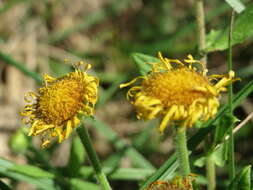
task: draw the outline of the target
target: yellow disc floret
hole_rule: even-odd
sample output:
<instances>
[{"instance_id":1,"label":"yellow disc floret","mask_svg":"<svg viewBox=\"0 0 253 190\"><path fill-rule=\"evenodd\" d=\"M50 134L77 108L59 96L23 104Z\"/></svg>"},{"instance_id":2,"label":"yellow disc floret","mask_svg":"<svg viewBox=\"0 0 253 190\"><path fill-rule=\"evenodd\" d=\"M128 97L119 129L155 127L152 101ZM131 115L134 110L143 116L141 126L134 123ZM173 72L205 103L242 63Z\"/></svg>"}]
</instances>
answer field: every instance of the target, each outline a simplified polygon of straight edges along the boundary
<instances>
[{"instance_id":1,"label":"yellow disc floret","mask_svg":"<svg viewBox=\"0 0 253 190\"><path fill-rule=\"evenodd\" d=\"M88 64L84 71L77 68L72 72L60 78L55 78L50 76L46 74L44 76L44 85L39 90L38 94L31 92L26 95L25 100L31 104L26 105L24 109L21 114L24 118L24 122L31 125L30 135L35 136L41 134L43 142L42 145L43 147L47 146L50 142L51 138L58 136L58 142L60 143L69 136L73 128L75 128L80 122L78 116L81 114L88 115L92 115L94 110L94 106L97 100L98 79L94 77L87 74L86 71L91 67ZM33 98L29 101L28 97Z\"/></svg>"},{"instance_id":2,"label":"yellow disc floret","mask_svg":"<svg viewBox=\"0 0 253 190\"><path fill-rule=\"evenodd\" d=\"M160 63L148 63L152 65L152 71L145 76L138 77L127 83L120 86L122 88L130 85L134 83L139 79L142 79L141 85L132 87L127 93L127 97L136 108L137 112L137 118L140 118L148 120L161 117L162 121L160 125L160 131L162 134L169 121L177 124L181 126L190 127L199 119L205 121L214 116L217 111L219 104L218 97L221 92L226 90L225 86L234 81L234 72L230 71L228 75L220 75L206 76L207 70L203 68L203 64L195 59L190 55L184 61L184 63L178 60L174 60L165 58L159 53ZM215 84L212 83L213 80L217 80Z\"/></svg>"},{"instance_id":3,"label":"yellow disc floret","mask_svg":"<svg viewBox=\"0 0 253 190\"><path fill-rule=\"evenodd\" d=\"M192 183L195 179L196 175L195 174L191 174L184 178L183 178L179 176L174 177L171 182L165 181L156 181L150 184L145 190L193 190Z\"/></svg>"},{"instance_id":4,"label":"yellow disc floret","mask_svg":"<svg viewBox=\"0 0 253 190\"><path fill-rule=\"evenodd\" d=\"M204 88L210 84L207 78L203 76L196 72L191 71L187 68L181 68L174 71L162 73L155 73L148 78L142 82L143 89L147 96L157 98L161 101L163 105L169 107L173 105L191 105L196 99L204 97L209 94L206 92L202 92L194 89L197 85Z\"/></svg>"},{"instance_id":5,"label":"yellow disc floret","mask_svg":"<svg viewBox=\"0 0 253 190\"><path fill-rule=\"evenodd\" d=\"M73 117L81 109L82 105L82 98L84 90L84 86L78 81L73 79L65 79L56 82L45 88L40 90L41 95L38 100L38 107L37 111L41 118L43 118L46 124L47 123L48 124L61 125L67 120Z\"/></svg>"}]
</instances>

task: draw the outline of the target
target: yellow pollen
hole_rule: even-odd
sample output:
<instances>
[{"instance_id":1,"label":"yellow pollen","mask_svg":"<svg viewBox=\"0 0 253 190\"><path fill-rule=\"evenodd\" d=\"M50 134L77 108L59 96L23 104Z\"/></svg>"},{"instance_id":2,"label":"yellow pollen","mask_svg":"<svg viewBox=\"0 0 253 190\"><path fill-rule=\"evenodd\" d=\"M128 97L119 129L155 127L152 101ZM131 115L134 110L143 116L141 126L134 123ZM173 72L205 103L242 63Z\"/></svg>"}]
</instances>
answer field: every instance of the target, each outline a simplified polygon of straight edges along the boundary
<instances>
[{"instance_id":1,"label":"yellow pollen","mask_svg":"<svg viewBox=\"0 0 253 190\"><path fill-rule=\"evenodd\" d=\"M82 106L83 89L83 85L78 81L74 79L66 79L63 78L63 79L55 82L41 91L41 95L38 101L38 111L39 117L43 118L46 124L62 125L62 123L71 118L75 115L77 114L78 110L80 110Z\"/></svg>"},{"instance_id":2,"label":"yellow pollen","mask_svg":"<svg viewBox=\"0 0 253 190\"><path fill-rule=\"evenodd\" d=\"M206 121L214 116L217 112L219 105L218 97L220 93L226 90L226 86L239 79L234 78L235 74L232 70L226 75L213 75L209 77L206 70L201 62L194 59L190 54L182 63L181 60L164 58L161 54L159 54L160 62L152 63L152 68L150 72L143 76L137 77L127 83L120 85L120 89L134 84L138 80L142 80L141 84L130 88L127 94L127 99L135 106L137 113L137 118L140 119L149 120L157 118L161 118L159 130L162 135L169 122L170 123L184 127L192 127L197 120ZM195 66L197 64L203 67L199 68Z\"/></svg>"},{"instance_id":3,"label":"yellow pollen","mask_svg":"<svg viewBox=\"0 0 253 190\"><path fill-rule=\"evenodd\" d=\"M92 66L88 64L84 65L84 69L80 69L79 66L83 65L83 62L77 62L75 67L75 71L69 73L63 77L57 78L44 74L44 81L43 86L39 88L38 93L30 92L26 94L25 99L27 103L21 113L23 123L30 126L30 130L29 135L36 136L40 135L42 140L42 146L43 148L48 146L53 138L58 137L58 142L60 143L69 137L74 128L78 127L81 115L92 116L94 112L94 107L97 101L99 80L95 77L86 73Z\"/></svg>"},{"instance_id":4,"label":"yellow pollen","mask_svg":"<svg viewBox=\"0 0 253 190\"><path fill-rule=\"evenodd\" d=\"M154 98L158 98L162 102L165 107L169 107L173 105L183 105L187 106L192 104L196 99L200 98L205 97L209 94L212 95L208 91L204 92L202 91L196 90L196 87L205 87L210 86L208 79L204 76L194 71L187 68L180 68L175 70L161 73L154 73L148 78L142 82L142 86L144 91L146 95Z\"/></svg>"}]
</instances>

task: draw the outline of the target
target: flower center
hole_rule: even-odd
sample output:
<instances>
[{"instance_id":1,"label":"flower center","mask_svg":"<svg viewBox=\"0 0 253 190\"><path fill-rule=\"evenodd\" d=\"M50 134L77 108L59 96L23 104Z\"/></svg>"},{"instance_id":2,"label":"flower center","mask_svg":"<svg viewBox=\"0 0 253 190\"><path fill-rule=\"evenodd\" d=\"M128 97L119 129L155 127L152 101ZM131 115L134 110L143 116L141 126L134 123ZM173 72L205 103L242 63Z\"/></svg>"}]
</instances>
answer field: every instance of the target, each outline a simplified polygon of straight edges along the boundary
<instances>
[{"instance_id":1,"label":"flower center","mask_svg":"<svg viewBox=\"0 0 253 190\"><path fill-rule=\"evenodd\" d=\"M51 124L60 125L74 116L81 108L83 104L83 90L84 88L79 81L72 78L64 78L57 81L47 86L40 89L40 93L41 95L38 101L38 111L39 117L44 120L46 124Z\"/></svg>"},{"instance_id":2,"label":"flower center","mask_svg":"<svg viewBox=\"0 0 253 190\"><path fill-rule=\"evenodd\" d=\"M197 90L195 88L202 87L206 88L206 87L211 85L210 84L207 78L194 71L187 68L179 68L179 69L167 72L161 73L155 73L151 75L148 79L143 81L142 84L144 91L147 95L152 97L157 98L162 102L164 106L168 107L175 104L188 106L192 104L196 99L212 95L210 93Z\"/></svg>"}]
</instances>

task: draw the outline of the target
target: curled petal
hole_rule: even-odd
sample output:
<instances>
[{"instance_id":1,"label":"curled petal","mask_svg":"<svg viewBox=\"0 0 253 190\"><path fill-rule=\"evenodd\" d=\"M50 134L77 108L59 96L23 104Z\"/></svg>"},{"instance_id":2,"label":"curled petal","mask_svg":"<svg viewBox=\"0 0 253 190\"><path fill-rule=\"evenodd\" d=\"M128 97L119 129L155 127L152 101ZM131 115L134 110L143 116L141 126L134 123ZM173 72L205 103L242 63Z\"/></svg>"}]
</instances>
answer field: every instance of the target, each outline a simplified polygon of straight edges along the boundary
<instances>
[{"instance_id":1,"label":"curled petal","mask_svg":"<svg viewBox=\"0 0 253 190\"><path fill-rule=\"evenodd\" d=\"M219 105L218 99L221 92L226 90L226 86L236 80L234 70L225 75L212 75L211 77L206 75L207 71L205 68L203 63L194 59L192 55L188 55L183 64L180 60L164 58L159 51L158 56L161 62L154 63L150 63L152 66L152 70L145 76L138 77L127 83L120 85L120 88L129 86L136 82L140 78L145 79L138 85L131 88L130 89L127 94L127 99L135 106L137 113L137 118L139 119L150 120L158 117L161 118L160 130L161 135L169 122L181 125L184 127L192 127L197 120L206 121L215 115L218 109ZM193 63L197 63L203 66L201 70Z\"/></svg>"}]
</instances>

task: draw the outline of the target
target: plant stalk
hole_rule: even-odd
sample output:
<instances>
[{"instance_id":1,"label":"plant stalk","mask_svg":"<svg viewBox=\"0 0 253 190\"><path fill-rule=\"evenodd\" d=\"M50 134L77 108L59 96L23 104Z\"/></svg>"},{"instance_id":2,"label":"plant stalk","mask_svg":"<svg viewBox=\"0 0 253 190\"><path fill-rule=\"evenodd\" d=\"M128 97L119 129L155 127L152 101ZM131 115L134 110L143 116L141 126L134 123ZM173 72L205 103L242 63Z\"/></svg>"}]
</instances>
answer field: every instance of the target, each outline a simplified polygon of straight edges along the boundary
<instances>
[{"instance_id":1,"label":"plant stalk","mask_svg":"<svg viewBox=\"0 0 253 190\"><path fill-rule=\"evenodd\" d=\"M179 162L180 174L184 177L188 176L190 173L189 155L189 153L187 147L186 129L186 127L180 127L176 126L174 127L175 129L174 140L176 151L177 157Z\"/></svg>"},{"instance_id":2,"label":"plant stalk","mask_svg":"<svg viewBox=\"0 0 253 190\"><path fill-rule=\"evenodd\" d=\"M203 50L205 49L206 43L206 35L205 22L204 5L204 1L202 0L196 0L196 20L197 24L198 40L198 46L200 55L202 55L201 61L204 65L205 69L207 65L207 56L206 54L202 54L204 53Z\"/></svg>"},{"instance_id":3,"label":"plant stalk","mask_svg":"<svg viewBox=\"0 0 253 190\"><path fill-rule=\"evenodd\" d=\"M103 189L104 190L112 190L108 181L102 169L100 162L96 153L94 149L88 132L86 128L82 123L76 130L86 151L90 161L96 174L99 181Z\"/></svg>"},{"instance_id":4,"label":"plant stalk","mask_svg":"<svg viewBox=\"0 0 253 190\"><path fill-rule=\"evenodd\" d=\"M229 169L229 176L231 182L234 179L235 175L235 169L234 150L234 140L233 129L234 125L232 123L232 125L227 127L229 127L229 146L228 151L229 157L228 155ZM228 38L228 71L230 71L233 69L232 66L232 44L233 35L232 37L233 26L235 13L233 10L232 13L231 18L229 31ZM231 82L228 87L228 101L229 113L232 119L233 115L233 87Z\"/></svg>"},{"instance_id":5,"label":"plant stalk","mask_svg":"<svg viewBox=\"0 0 253 190\"><path fill-rule=\"evenodd\" d=\"M216 177L215 173L216 175L215 164L213 159L213 155L211 154L209 155L207 155L206 165L207 177L207 184L208 190L215 190L216 188L216 182L215 175Z\"/></svg>"},{"instance_id":6,"label":"plant stalk","mask_svg":"<svg viewBox=\"0 0 253 190\"><path fill-rule=\"evenodd\" d=\"M204 0L196 0L196 18L198 34L198 45L200 54L202 54L204 49L206 48L206 34L205 23L204 4ZM210 155L207 155L206 164L206 171L208 183L208 190L215 190L216 186L215 175L216 177L215 168L215 164L213 160L211 153ZM204 54L201 60L203 63L205 68L207 68L207 56L208 55ZM208 143L206 140L205 143Z\"/></svg>"},{"instance_id":7,"label":"plant stalk","mask_svg":"<svg viewBox=\"0 0 253 190\"><path fill-rule=\"evenodd\" d=\"M213 139L212 135L208 135L205 140L204 142L205 144L206 159L205 164L206 162L206 171L207 185L207 189L210 190L215 190L216 188L216 173L215 162L213 156L213 151L209 151L212 150L212 147L209 146L212 145L212 141Z\"/></svg>"}]
</instances>

